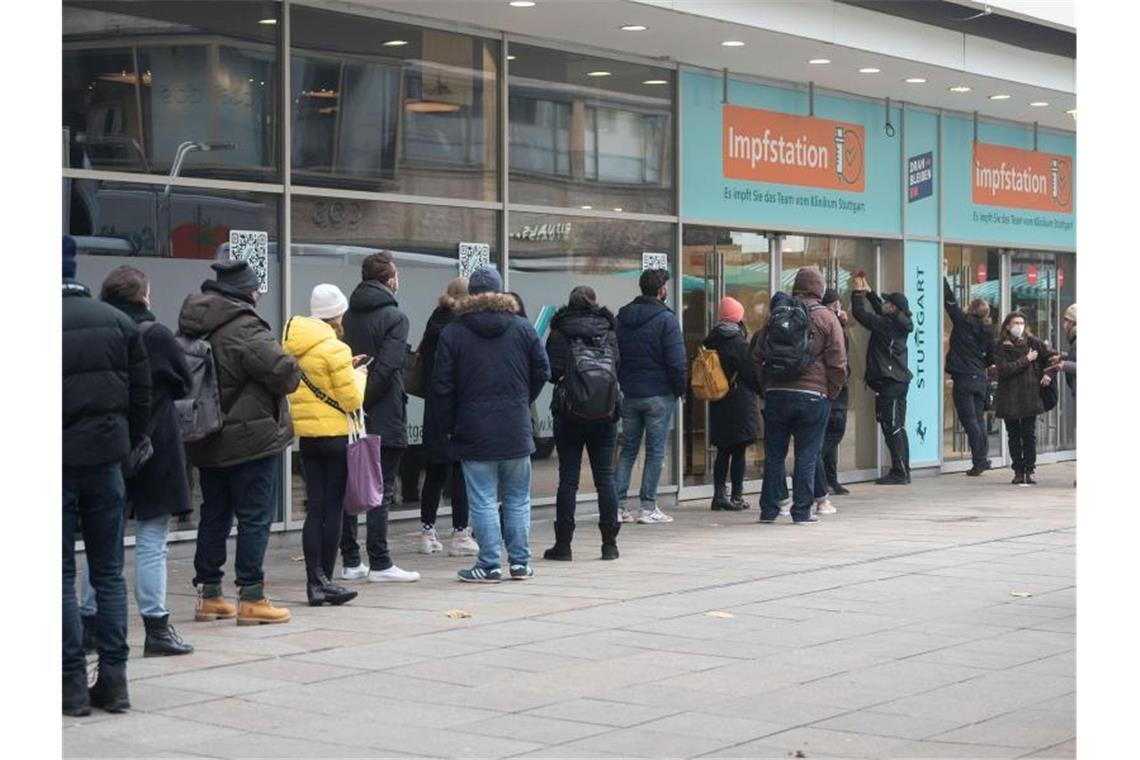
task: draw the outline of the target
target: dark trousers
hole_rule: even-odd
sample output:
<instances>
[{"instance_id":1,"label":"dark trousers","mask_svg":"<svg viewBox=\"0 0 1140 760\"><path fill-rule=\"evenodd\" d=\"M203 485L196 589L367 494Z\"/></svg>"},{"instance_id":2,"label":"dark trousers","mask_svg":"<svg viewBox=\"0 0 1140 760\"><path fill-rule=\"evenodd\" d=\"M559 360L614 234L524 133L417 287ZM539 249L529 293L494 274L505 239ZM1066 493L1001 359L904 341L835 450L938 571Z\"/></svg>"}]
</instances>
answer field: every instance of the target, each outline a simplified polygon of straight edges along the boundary
<instances>
[{"instance_id":1,"label":"dark trousers","mask_svg":"<svg viewBox=\"0 0 1140 760\"><path fill-rule=\"evenodd\" d=\"M344 515L344 501L347 483L347 436L328 437L302 437L299 444L306 495L306 513L302 538L303 551L309 581L314 582L319 572L330 578L333 574Z\"/></svg>"},{"instance_id":2,"label":"dark trousers","mask_svg":"<svg viewBox=\"0 0 1140 760\"><path fill-rule=\"evenodd\" d=\"M726 477L731 476L731 498L740 498L743 493L743 484L746 462L746 452L749 444L745 442L731 447L717 447L717 453L714 463L714 487L718 493L724 490Z\"/></svg>"},{"instance_id":3,"label":"dark trousers","mask_svg":"<svg viewBox=\"0 0 1140 760\"><path fill-rule=\"evenodd\" d=\"M845 434L847 419L847 408L832 408L830 411L826 428L823 439L819 464L817 468L817 478L816 495L819 499L827 495L827 486L838 487L838 448Z\"/></svg>"},{"instance_id":4,"label":"dark trousers","mask_svg":"<svg viewBox=\"0 0 1140 760\"><path fill-rule=\"evenodd\" d=\"M452 515L452 525L455 530L463 530L469 526L469 510L466 487L461 464L457 462L449 463L441 463L427 462L425 466L425 474L422 491L420 496L421 522L426 525L435 525L442 492L450 474L450 492Z\"/></svg>"},{"instance_id":5,"label":"dark trousers","mask_svg":"<svg viewBox=\"0 0 1140 760\"><path fill-rule=\"evenodd\" d=\"M263 563L276 506L280 473L280 455L274 455L225 468L199 468L202 500L194 562L195 570L194 584L216 584L222 582L227 556L227 541L235 516L238 525L235 559L235 579L239 589L260 585L264 581Z\"/></svg>"},{"instance_id":6,"label":"dark trousers","mask_svg":"<svg viewBox=\"0 0 1140 760\"><path fill-rule=\"evenodd\" d=\"M614 454L617 432L617 422L582 424L555 416L553 426L554 437L559 461L559 479L556 501L556 524L573 528L575 524L576 498L579 485L583 447L587 452L598 498L599 525L615 525L618 521L618 509L614 467Z\"/></svg>"},{"instance_id":7,"label":"dark trousers","mask_svg":"<svg viewBox=\"0 0 1140 760\"><path fill-rule=\"evenodd\" d=\"M389 511L394 500L397 479L401 459L404 453L404 448L381 447L381 466L383 481L383 497L381 506L366 513L366 549L369 559L369 568L374 571L383 571L393 566L389 551L387 539ZM340 545L343 567L355 567L361 564L360 550L357 542L358 522L355 516L349 516L343 523Z\"/></svg>"},{"instance_id":8,"label":"dark trousers","mask_svg":"<svg viewBox=\"0 0 1140 760\"><path fill-rule=\"evenodd\" d=\"M988 440L984 410L986 391L985 382L968 377L954 377L952 396L958 418L966 433L973 464L977 467L984 467L989 463L988 450Z\"/></svg>"},{"instance_id":9,"label":"dark trousers","mask_svg":"<svg viewBox=\"0 0 1140 760\"><path fill-rule=\"evenodd\" d=\"M897 388L888 393L877 393L875 401L876 418L880 424L891 458L891 474L909 477L910 470L909 453L909 442L906 430L906 386L902 384L900 393Z\"/></svg>"},{"instance_id":10,"label":"dark trousers","mask_svg":"<svg viewBox=\"0 0 1140 760\"><path fill-rule=\"evenodd\" d=\"M1031 474L1035 473L1036 455L1036 416L1031 416L1018 419L1004 419L1008 439L1013 472L1020 474Z\"/></svg>"},{"instance_id":11,"label":"dark trousers","mask_svg":"<svg viewBox=\"0 0 1140 760\"><path fill-rule=\"evenodd\" d=\"M794 437L793 505L790 512L794 521L810 519L815 487L815 475L831 405L829 400L819 395L789 391L774 390L765 393L765 466L760 505L762 519L774 519L778 516L781 491L785 492L784 477L784 463L790 443Z\"/></svg>"},{"instance_id":12,"label":"dark trousers","mask_svg":"<svg viewBox=\"0 0 1140 760\"><path fill-rule=\"evenodd\" d=\"M119 462L111 464L87 467L64 467L62 473L62 671L65 676L75 676L86 673L82 626L76 596L76 569L74 546L77 529L82 531L91 583L95 591L98 609L95 624L95 640L101 665L125 665L129 655L127 640L127 590L123 572L123 542L125 507L125 489Z\"/></svg>"}]
</instances>

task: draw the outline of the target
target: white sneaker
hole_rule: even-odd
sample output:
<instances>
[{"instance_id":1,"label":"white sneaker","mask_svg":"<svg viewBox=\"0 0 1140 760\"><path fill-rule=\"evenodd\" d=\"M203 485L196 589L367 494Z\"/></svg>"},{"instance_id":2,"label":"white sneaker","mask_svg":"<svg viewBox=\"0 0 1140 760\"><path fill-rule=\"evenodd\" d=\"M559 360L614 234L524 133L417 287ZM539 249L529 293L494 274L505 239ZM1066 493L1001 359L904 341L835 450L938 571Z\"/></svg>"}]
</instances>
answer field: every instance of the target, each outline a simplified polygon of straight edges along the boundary
<instances>
[{"instance_id":1,"label":"white sneaker","mask_svg":"<svg viewBox=\"0 0 1140 760\"><path fill-rule=\"evenodd\" d=\"M664 513L656 506L652 511L642 510L640 517L636 521L641 524L648 524L669 523L673 522L673 518Z\"/></svg>"},{"instance_id":2,"label":"white sneaker","mask_svg":"<svg viewBox=\"0 0 1140 760\"><path fill-rule=\"evenodd\" d=\"M420 573L412 571L405 571L394 565L383 571L370 571L368 574L368 581L377 583L388 582L397 582L408 583L420 580Z\"/></svg>"},{"instance_id":3,"label":"white sneaker","mask_svg":"<svg viewBox=\"0 0 1140 760\"><path fill-rule=\"evenodd\" d=\"M638 521L636 519L633 515L628 509L622 509L620 516L620 523L634 523Z\"/></svg>"},{"instance_id":4,"label":"white sneaker","mask_svg":"<svg viewBox=\"0 0 1140 760\"><path fill-rule=\"evenodd\" d=\"M827 515L836 514L838 509L831 503L829 499L825 497L816 501L815 506L815 512L818 514Z\"/></svg>"},{"instance_id":5,"label":"white sneaker","mask_svg":"<svg viewBox=\"0 0 1140 760\"><path fill-rule=\"evenodd\" d=\"M343 580L358 580L368 577L370 570L368 565L362 563L354 567L341 567L340 578Z\"/></svg>"},{"instance_id":6,"label":"white sneaker","mask_svg":"<svg viewBox=\"0 0 1140 760\"><path fill-rule=\"evenodd\" d=\"M449 556L455 557L462 556L477 556L479 552L479 546L472 536L472 529L470 527L460 530L454 530L452 536L448 552Z\"/></svg>"},{"instance_id":7,"label":"white sneaker","mask_svg":"<svg viewBox=\"0 0 1140 760\"><path fill-rule=\"evenodd\" d=\"M420 553L428 555L443 551L443 545L439 540L435 527L425 527L421 529L421 540Z\"/></svg>"},{"instance_id":8,"label":"white sneaker","mask_svg":"<svg viewBox=\"0 0 1140 760\"><path fill-rule=\"evenodd\" d=\"M779 515L785 517L790 516L791 512L790 512L793 501L790 497L778 503L779 509Z\"/></svg>"}]
</instances>

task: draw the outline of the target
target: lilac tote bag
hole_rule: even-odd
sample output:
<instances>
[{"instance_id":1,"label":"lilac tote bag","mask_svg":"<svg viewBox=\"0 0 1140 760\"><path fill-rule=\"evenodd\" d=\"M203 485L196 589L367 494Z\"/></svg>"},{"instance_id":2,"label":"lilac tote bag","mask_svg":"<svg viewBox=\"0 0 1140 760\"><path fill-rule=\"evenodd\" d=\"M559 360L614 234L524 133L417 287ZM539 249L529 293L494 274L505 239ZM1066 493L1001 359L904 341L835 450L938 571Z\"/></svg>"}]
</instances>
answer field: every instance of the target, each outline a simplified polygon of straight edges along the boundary
<instances>
[{"instance_id":1,"label":"lilac tote bag","mask_svg":"<svg viewBox=\"0 0 1140 760\"><path fill-rule=\"evenodd\" d=\"M349 415L350 425L349 441L347 447L347 485L344 504L346 514L355 516L381 506L383 495L383 477L381 467L381 439L379 435L369 434L365 431L363 410L356 414Z\"/></svg>"}]
</instances>

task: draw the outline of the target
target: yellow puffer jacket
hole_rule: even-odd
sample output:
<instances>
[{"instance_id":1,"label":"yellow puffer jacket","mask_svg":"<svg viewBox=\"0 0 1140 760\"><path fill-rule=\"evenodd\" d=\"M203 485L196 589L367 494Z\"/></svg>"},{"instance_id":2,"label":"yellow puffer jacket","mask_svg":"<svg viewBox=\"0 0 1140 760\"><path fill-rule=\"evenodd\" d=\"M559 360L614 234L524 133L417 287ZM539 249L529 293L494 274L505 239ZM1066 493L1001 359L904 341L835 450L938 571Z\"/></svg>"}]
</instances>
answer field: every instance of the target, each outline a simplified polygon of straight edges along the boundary
<instances>
[{"instance_id":1,"label":"yellow puffer jacket","mask_svg":"<svg viewBox=\"0 0 1140 760\"><path fill-rule=\"evenodd\" d=\"M284 349L297 358L302 374L319 389L343 408L343 413L317 398L304 381L289 397L294 430L299 437L319 437L346 436L350 430L345 412L354 412L362 406L367 373L352 368L352 355L349 346L337 338L333 328L322 320L296 315L286 325L283 342Z\"/></svg>"}]
</instances>

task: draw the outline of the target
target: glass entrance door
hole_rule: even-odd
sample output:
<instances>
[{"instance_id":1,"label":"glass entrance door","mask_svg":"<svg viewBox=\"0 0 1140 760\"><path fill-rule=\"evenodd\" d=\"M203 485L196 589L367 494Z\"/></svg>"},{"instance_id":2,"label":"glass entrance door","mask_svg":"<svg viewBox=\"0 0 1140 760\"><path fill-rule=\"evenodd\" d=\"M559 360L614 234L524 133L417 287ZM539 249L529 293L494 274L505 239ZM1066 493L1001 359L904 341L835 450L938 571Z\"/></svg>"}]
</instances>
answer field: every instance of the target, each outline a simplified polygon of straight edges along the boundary
<instances>
[{"instance_id":1,"label":"glass entrance door","mask_svg":"<svg viewBox=\"0 0 1140 760\"><path fill-rule=\"evenodd\" d=\"M1067 343L1061 334L1061 291L1059 279L1072 277L1062 266L1059 273L1058 257L1054 253L1031 251L1011 251L1010 256L1010 307L1025 315L1027 329L1054 350L1063 350ZM1060 388L1064 392L1058 394L1058 407L1037 418L1037 453L1055 452L1061 448L1062 397L1068 394L1067 388ZM1066 282L1068 293L1075 293L1075 282Z\"/></svg>"}]
</instances>

